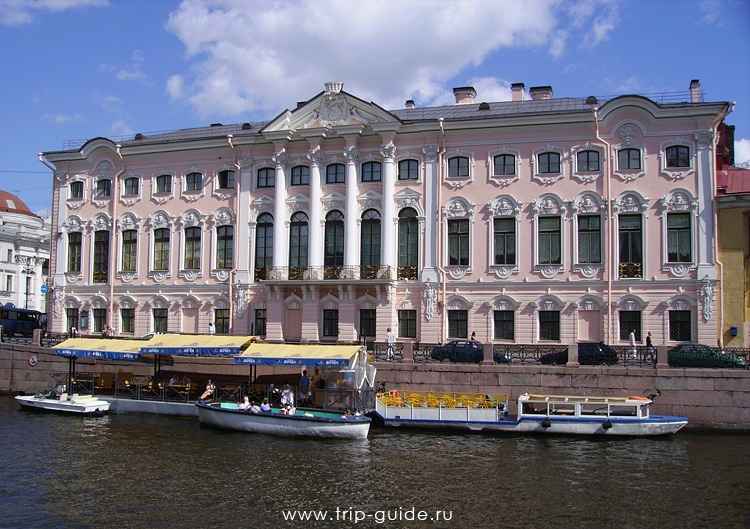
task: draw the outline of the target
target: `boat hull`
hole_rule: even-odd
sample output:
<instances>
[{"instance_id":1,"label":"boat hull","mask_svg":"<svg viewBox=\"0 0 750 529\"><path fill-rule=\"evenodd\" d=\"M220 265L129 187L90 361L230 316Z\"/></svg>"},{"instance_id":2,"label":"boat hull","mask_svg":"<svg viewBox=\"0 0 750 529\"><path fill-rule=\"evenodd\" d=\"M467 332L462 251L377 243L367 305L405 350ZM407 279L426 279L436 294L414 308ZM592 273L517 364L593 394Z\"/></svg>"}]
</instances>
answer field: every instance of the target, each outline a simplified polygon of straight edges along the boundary
<instances>
[{"instance_id":1,"label":"boat hull","mask_svg":"<svg viewBox=\"0 0 750 529\"><path fill-rule=\"evenodd\" d=\"M74 396L70 398L50 398L42 396L16 396L15 399L23 409L45 412L49 412L65 414L90 415L101 415L107 413L110 407L110 403L92 396Z\"/></svg>"},{"instance_id":2,"label":"boat hull","mask_svg":"<svg viewBox=\"0 0 750 529\"><path fill-rule=\"evenodd\" d=\"M208 403L197 401L199 420L202 425L223 429L282 436L318 437L331 438L367 438L371 421L368 417L355 417L343 419L337 414L322 415L319 411L315 416L306 416L302 410L297 410L297 414L288 416L275 413L253 413L235 409L220 407L221 403Z\"/></svg>"}]
</instances>

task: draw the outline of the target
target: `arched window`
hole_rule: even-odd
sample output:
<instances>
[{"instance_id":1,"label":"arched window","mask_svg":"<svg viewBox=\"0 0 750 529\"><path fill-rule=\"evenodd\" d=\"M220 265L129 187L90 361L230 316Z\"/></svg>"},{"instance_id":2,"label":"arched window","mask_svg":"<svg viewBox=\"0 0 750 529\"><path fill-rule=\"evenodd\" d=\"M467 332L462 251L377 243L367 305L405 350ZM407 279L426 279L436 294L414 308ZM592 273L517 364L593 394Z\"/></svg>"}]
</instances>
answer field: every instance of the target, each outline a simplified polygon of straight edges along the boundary
<instances>
[{"instance_id":1,"label":"arched window","mask_svg":"<svg viewBox=\"0 0 750 529\"><path fill-rule=\"evenodd\" d=\"M514 175L516 171L516 163L515 156L511 154L501 154L494 157L494 172L493 174L498 176L505 175Z\"/></svg>"},{"instance_id":2,"label":"arched window","mask_svg":"<svg viewBox=\"0 0 750 529\"><path fill-rule=\"evenodd\" d=\"M124 180L124 186L123 195L130 195L130 196L139 194L139 178L135 177L131 177Z\"/></svg>"},{"instance_id":3,"label":"arched window","mask_svg":"<svg viewBox=\"0 0 750 529\"><path fill-rule=\"evenodd\" d=\"M539 167L539 173L561 173L560 164L560 154L555 152L543 152L538 155Z\"/></svg>"},{"instance_id":4,"label":"arched window","mask_svg":"<svg viewBox=\"0 0 750 529\"><path fill-rule=\"evenodd\" d=\"M340 268L344 263L344 215L339 211L335 210L330 212L326 217L325 225L324 248L324 256L325 276L327 279L340 277Z\"/></svg>"},{"instance_id":5,"label":"arched window","mask_svg":"<svg viewBox=\"0 0 750 529\"><path fill-rule=\"evenodd\" d=\"M419 162L416 160L410 159L408 160L403 160L398 163L398 181L409 180L419 180Z\"/></svg>"},{"instance_id":6,"label":"arched window","mask_svg":"<svg viewBox=\"0 0 750 529\"><path fill-rule=\"evenodd\" d=\"M345 183L345 166L342 164L332 164L327 166L326 173L326 183L330 184Z\"/></svg>"},{"instance_id":7,"label":"arched window","mask_svg":"<svg viewBox=\"0 0 750 529\"><path fill-rule=\"evenodd\" d=\"M290 226L289 270L289 280L302 279L308 265L308 239L309 233L308 216L301 212L297 212L292 216Z\"/></svg>"},{"instance_id":8,"label":"arched window","mask_svg":"<svg viewBox=\"0 0 750 529\"><path fill-rule=\"evenodd\" d=\"M641 152L639 149L628 148L618 150L618 170L637 170L641 168Z\"/></svg>"},{"instance_id":9,"label":"arched window","mask_svg":"<svg viewBox=\"0 0 750 529\"><path fill-rule=\"evenodd\" d=\"M361 243L360 262L362 269L360 276L362 278L375 278L380 264L381 238L381 220L380 215L376 210L368 209L362 214L361 231Z\"/></svg>"},{"instance_id":10,"label":"arched window","mask_svg":"<svg viewBox=\"0 0 750 529\"><path fill-rule=\"evenodd\" d=\"M186 191L199 191L202 189L203 181L203 175L198 172L193 172L186 175L185 179L186 183Z\"/></svg>"},{"instance_id":11,"label":"arched window","mask_svg":"<svg viewBox=\"0 0 750 529\"><path fill-rule=\"evenodd\" d=\"M255 255L255 269L254 274L256 280L260 280L267 279L267 268L272 266L273 262L273 217L267 213L263 213L258 218L256 226Z\"/></svg>"},{"instance_id":12,"label":"arched window","mask_svg":"<svg viewBox=\"0 0 750 529\"><path fill-rule=\"evenodd\" d=\"M577 171L582 172L595 172L600 170L600 152L593 150L585 150L577 153Z\"/></svg>"},{"instance_id":13,"label":"arched window","mask_svg":"<svg viewBox=\"0 0 750 529\"><path fill-rule=\"evenodd\" d=\"M399 212L398 229L398 279L411 279L416 280L418 276L419 236L419 224L417 218L417 212L411 208L405 208Z\"/></svg>"}]
</instances>

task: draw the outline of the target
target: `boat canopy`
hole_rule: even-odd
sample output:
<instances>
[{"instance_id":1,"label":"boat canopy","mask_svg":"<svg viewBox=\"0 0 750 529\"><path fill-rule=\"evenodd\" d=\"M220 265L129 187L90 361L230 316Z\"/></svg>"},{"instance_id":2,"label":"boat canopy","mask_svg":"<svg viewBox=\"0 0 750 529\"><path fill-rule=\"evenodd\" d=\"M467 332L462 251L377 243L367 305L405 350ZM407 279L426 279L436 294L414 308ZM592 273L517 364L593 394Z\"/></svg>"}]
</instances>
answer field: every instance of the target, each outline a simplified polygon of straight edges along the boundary
<instances>
[{"instance_id":1,"label":"boat canopy","mask_svg":"<svg viewBox=\"0 0 750 529\"><path fill-rule=\"evenodd\" d=\"M142 342L138 342L126 340L112 340L97 338L70 338L54 346L54 354L59 356L72 357L84 357L106 359L140 361L142 357L140 350L142 346Z\"/></svg>"},{"instance_id":2,"label":"boat canopy","mask_svg":"<svg viewBox=\"0 0 750 529\"><path fill-rule=\"evenodd\" d=\"M191 335L169 334L157 334L144 344L139 344L141 354L164 355L236 355L241 353L243 349L256 340L255 336L240 335L236 336L226 335Z\"/></svg>"},{"instance_id":3,"label":"boat canopy","mask_svg":"<svg viewBox=\"0 0 750 529\"><path fill-rule=\"evenodd\" d=\"M339 374L344 378L354 378L350 382L354 388L373 387L376 369L370 362L365 348L360 345L288 344L253 343L240 355L234 357L234 364L285 366L312 366L324 368L340 368ZM330 377L326 377L327 383Z\"/></svg>"}]
</instances>

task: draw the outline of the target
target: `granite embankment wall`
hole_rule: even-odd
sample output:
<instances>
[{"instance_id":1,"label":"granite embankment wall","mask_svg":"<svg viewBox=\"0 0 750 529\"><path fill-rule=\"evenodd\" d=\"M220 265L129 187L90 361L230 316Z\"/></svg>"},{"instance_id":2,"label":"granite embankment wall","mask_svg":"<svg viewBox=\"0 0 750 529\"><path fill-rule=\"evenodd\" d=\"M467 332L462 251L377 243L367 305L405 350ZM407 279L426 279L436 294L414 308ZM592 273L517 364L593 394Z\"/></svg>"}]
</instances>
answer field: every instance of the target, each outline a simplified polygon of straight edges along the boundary
<instances>
[{"instance_id":1,"label":"granite embankment wall","mask_svg":"<svg viewBox=\"0 0 750 529\"><path fill-rule=\"evenodd\" d=\"M516 413L514 402L520 393L533 392L584 395L633 395L646 396L660 389L661 395L657 399L652 413L687 416L690 420L689 428L721 430L750 431L750 371L721 369L683 369L664 367L583 366L575 367L510 364L506 365L474 365L396 362L379 362L376 381L385 383L388 389L454 392L507 393L511 401L510 413ZM2 343L0 347L0 392L21 392L30 393L49 388L51 373L68 373L68 359L52 355L51 349ZM176 357L174 366L167 368L178 372L206 374L215 377L248 377L249 367L233 365L231 358ZM92 373L110 372L149 376L153 374L153 364L79 358L76 362L76 371ZM298 370L265 368L259 367L256 375L288 372L292 377ZM36 355L36 365L30 365L29 358Z\"/></svg>"}]
</instances>

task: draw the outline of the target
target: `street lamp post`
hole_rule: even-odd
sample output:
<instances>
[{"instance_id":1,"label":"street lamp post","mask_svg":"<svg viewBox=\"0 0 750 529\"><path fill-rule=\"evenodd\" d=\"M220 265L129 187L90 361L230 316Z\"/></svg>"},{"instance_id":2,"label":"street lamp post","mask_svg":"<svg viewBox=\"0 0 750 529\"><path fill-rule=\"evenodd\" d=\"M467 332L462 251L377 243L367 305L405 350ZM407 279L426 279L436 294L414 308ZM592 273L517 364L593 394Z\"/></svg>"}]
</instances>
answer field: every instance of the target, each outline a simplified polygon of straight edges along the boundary
<instances>
[{"instance_id":1,"label":"street lamp post","mask_svg":"<svg viewBox=\"0 0 750 529\"><path fill-rule=\"evenodd\" d=\"M16 256L16 262L22 266L21 272L25 277L25 308L28 309L29 301L29 296L31 292L31 283L32 277L36 274L33 266L35 263L33 257Z\"/></svg>"}]
</instances>

